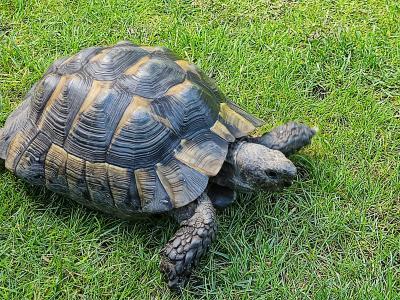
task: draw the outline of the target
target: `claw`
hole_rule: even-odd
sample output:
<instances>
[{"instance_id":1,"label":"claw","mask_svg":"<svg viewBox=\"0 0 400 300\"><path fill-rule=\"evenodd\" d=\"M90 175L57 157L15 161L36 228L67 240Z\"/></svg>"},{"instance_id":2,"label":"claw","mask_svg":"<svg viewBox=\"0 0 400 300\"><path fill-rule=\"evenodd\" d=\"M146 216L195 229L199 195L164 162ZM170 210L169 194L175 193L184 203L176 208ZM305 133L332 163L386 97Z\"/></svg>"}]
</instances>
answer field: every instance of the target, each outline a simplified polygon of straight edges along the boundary
<instances>
[{"instance_id":1,"label":"claw","mask_svg":"<svg viewBox=\"0 0 400 300\"><path fill-rule=\"evenodd\" d=\"M197 206L193 215L188 219L183 220L180 227L173 237L161 251L161 260L160 267L164 275L170 289L176 291L180 292L184 287L188 281L192 270L197 264L201 254L205 253L214 237L216 229L215 211L210 200L206 194L203 194L198 200Z\"/></svg>"}]
</instances>

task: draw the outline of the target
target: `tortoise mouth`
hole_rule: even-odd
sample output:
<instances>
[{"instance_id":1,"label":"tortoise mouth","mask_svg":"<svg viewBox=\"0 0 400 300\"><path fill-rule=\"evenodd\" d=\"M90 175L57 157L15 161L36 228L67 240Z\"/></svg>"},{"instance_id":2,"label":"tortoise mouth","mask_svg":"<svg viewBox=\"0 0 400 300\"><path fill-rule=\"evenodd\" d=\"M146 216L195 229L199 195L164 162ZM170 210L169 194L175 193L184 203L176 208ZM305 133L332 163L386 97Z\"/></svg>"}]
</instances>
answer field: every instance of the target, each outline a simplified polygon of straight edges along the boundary
<instances>
[{"instance_id":1,"label":"tortoise mouth","mask_svg":"<svg viewBox=\"0 0 400 300\"><path fill-rule=\"evenodd\" d=\"M261 185L261 190L266 191L268 191L273 192L282 190L283 188L287 188L291 186L293 182L291 181L283 181L285 182L277 183L267 183L263 185Z\"/></svg>"},{"instance_id":2,"label":"tortoise mouth","mask_svg":"<svg viewBox=\"0 0 400 300\"><path fill-rule=\"evenodd\" d=\"M291 180L287 180L283 182L283 186L286 187L290 187L293 183L293 181Z\"/></svg>"}]
</instances>

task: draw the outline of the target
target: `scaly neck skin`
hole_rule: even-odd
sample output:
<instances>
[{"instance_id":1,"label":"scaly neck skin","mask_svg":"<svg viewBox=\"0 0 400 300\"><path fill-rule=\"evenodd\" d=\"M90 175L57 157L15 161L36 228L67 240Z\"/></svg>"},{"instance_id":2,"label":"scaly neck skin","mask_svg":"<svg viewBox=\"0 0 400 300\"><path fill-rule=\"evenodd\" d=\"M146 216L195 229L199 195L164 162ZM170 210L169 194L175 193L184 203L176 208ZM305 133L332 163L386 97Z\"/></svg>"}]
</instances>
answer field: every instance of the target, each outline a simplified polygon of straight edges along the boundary
<instances>
[{"instance_id":1,"label":"scaly neck skin","mask_svg":"<svg viewBox=\"0 0 400 300\"><path fill-rule=\"evenodd\" d=\"M254 191L249 185L247 189L241 187L238 181L238 174L239 172L238 167L236 164L236 156L241 146L247 142L241 141L236 141L236 142L229 144L229 149L224 163L219 173L215 177L211 178L212 182L222 186L241 191L242 192L249 192Z\"/></svg>"},{"instance_id":2,"label":"scaly neck skin","mask_svg":"<svg viewBox=\"0 0 400 300\"><path fill-rule=\"evenodd\" d=\"M244 192L250 192L256 189L269 190L277 190L284 186L289 186L296 175L296 169L292 162L285 157L280 151L270 149L262 145L243 141L238 141L230 145L226 160L218 175L211 180L220 185Z\"/></svg>"}]
</instances>

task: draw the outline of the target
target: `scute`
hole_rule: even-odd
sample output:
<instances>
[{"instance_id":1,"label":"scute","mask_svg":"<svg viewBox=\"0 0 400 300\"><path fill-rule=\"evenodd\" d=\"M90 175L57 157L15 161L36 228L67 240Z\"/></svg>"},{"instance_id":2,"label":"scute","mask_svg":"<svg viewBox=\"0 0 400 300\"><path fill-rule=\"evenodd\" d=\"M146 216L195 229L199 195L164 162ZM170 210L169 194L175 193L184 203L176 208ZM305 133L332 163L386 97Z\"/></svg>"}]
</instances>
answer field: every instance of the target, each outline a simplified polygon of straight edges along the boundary
<instances>
[{"instance_id":1,"label":"scute","mask_svg":"<svg viewBox=\"0 0 400 300\"><path fill-rule=\"evenodd\" d=\"M175 61L179 60L179 57L174 53L172 51L165 47L157 47L141 46L142 49L148 51L151 55L153 57L159 57L170 60Z\"/></svg>"},{"instance_id":2,"label":"scute","mask_svg":"<svg viewBox=\"0 0 400 300\"><path fill-rule=\"evenodd\" d=\"M140 65L132 71L132 69L128 74L124 74L121 78L117 80L117 84L120 85L129 92L136 95L147 98L159 98L170 88L184 81L185 77L184 73L175 62L164 58L155 56L156 57L151 57L147 60L140 62Z\"/></svg>"},{"instance_id":3,"label":"scute","mask_svg":"<svg viewBox=\"0 0 400 300\"><path fill-rule=\"evenodd\" d=\"M108 181L116 209L122 210L128 214L140 210L141 205L136 185L135 177L133 171L123 168L118 167L113 165L108 165L108 174L107 172Z\"/></svg>"},{"instance_id":4,"label":"scute","mask_svg":"<svg viewBox=\"0 0 400 300\"><path fill-rule=\"evenodd\" d=\"M50 136L53 142L59 145L63 145L73 124L75 118L88 94L92 84L92 81L78 73L67 77L63 77L63 85L58 91L54 91L51 97L53 101L48 100L39 118L37 124L38 128L49 136Z\"/></svg>"},{"instance_id":5,"label":"scute","mask_svg":"<svg viewBox=\"0 0 400 300\"><path fill-rule=\"evenodd\" d=\"M117 47L112 47L104 49L99 52L94 56L90 59L89 63L86 64L84 68L87 73L96 80L110 81L114 80L120 76L128 67L135 63L148 54L148 52L143 50L140 48L129 45L120 45Z\"/></svg>"},{"instance_id":6,"label":"scute","mask_svg":"<svg viewBox=\"0 0 400 300\"><path fill-rule=\"evenodd\" d=\"M107 82L95 81L92 87L82 105L73 122L73 126L70 130L65 142L64 147L68 152L73 154L88 161L97 162L105 162L108 149L116 129L124 112L131 102L131 96L122 90L119 90Z\"/></svg>"},{"instance_id":7,"label":"scute","mask_svg":"<svg viewBox=\"0 0 400 300\"><path fill-rule=\"evenodd\" d=\"M46 187L52 191L61 194L68 194L68 185L66 175L66 166L68 155L66 151L62 148L54 144L52 144L46 156L45 165L45 173Z\"/></svg>"},{"instance_id":8,"label":"scute","mask_svg":"<svg viewBox=\"0 0 400 300\"><path fill-rule=\"evenodd\" d=\"M18 134L21 134L21 131L34 127L34 125L30 119L30 115L32 103L32 95L36 85L34 85L28 93L24 101L11 113L6 122L3 128L0 128L0 159L6 160L9 151L10 145ZM10 159L5 163L10 165Z\"/></svg>"},{"instance_id":9,"label":"scute","mask_svg":"<svg viewBox=\"0 0 400 300\"><path fill-rule=\"evenodd\" d=\"M187 139L182 140L179 147L175 150L175 158L190 167L207 176L215 176L221 168L228 151L228 143L217 135L208 130L204 130Z\"/></svg>"},{"instance_id":10,"label":"scute","mask_svg":"<svg viewBox=\"0 0 400 300\"><path fill-rule=\"evenodd\" d=\"M174 207L166 191L156 173L155 169L152 167L149 168L144 168L135 170L136 185L141 201L142 211L147 212L162 213L170 210Z\"/></svg>"},{"instance_id":11,"label":"scute","mask_svg":"<svg viewBox=\"0 0 400 300\"><path fill-rule=\"evenodd\" d=\"M202 89L197 85L187 80L176 85L167 91L163 97L154 100L151 104L151 109L154 114L162 117L168 119L174 131L182 138L184 138L204 129L212 127L218 117L219 104L212 95Z\"/></svg>"},{"instance_id":12,"label":"scute","mask_svg":"<svg viewBox=\"0 0 400 300\"><path fill-rule=\"evenodd\" d=\"M5 163L5 167L13 172L15 172L17 166L21 158L29 146L38 134L38 129L32 124L31 126L30 122L26 122L25 126L22 127L21 130L16 132L8 147L7 155Z\"/></svg>"},{"instance_id":13,"label":"scute","mask_svg":"<svg viewBox=\"0 0 400 300\"><path fill-rule=\"evenodd\" d=\"M225 103L221 103L220 107L220 111L219 113L220 117L219 121L229 130L234 137L238 138L246 136L250 132L254 130L263 123L254 117L249 115L231 102L229 101Z\"/></svg>"},{"instance_id":14,"label":"scute","mask_svg":"<svg viewBox=\"0 0 400 300\"><path fill-rule=\"evenodd\" d=\"M104 207L110 207L112 210L114 206L114 201L108 180L108 164L104 163L95 163L86 161L85 171L87 187L90 195L90 199L96 199L97 206Z\"/></svg>"},{"instance_id":15,"label":"scute","mask_svg":"<svg viewBox=\"0 0 400 300\"><path fill-rule=\"evenodd\" d=\"M155 120L146 109L142 107L134 111L126 122L115 135L108 151L106 161L109 163L117 166L130 168L134 169L147 168L152 166L159 161L172 154L174 149L179 145L180 140L171 129L167 127L162 123Z\"/></svg>"},{"instance_id":16,"label":"scute","mask_svg":"<svg viewBox=\"0 0 400 300\"><path fill-rule=\"evenodd\" d=\"M4 129L0 131L0 156L6 158L6 167L30 183L45 185L54 192L66 195L85 205L117 215L127 217L140 213L159 213L187 205L201 195L207 187L209 177L218 173L226 157L229 143L247 134L261 124L259 120L246 113L227 99L210 78L194 65L180 59L168 49L161 47L140 47L128 42L121 42L111 47L94 47L83 50L73 56L56 61L28 94L23 104L9 118Z\"/></svg>"},{"instance_id":17,"label":"scute","mask_svg":"<svg viewBox=\"0 0 400 300\"><path fill-rule=\"evenodd\" d=\"M209 77L200 69L196 66L184 60L179 60L175 62L182 68L182 69L186 71L186 78L199 86L203 89L207 91L214 96L215 100L219 102L226 102L227 100L224 94L219 90L214 81L214 80Z\"/></svg>"},{"instance_id":18,"label":"scute","mask_svg":"<svg viewBox=\"0 0 400 300\"><path fill-rule=\"evenodd\" d=\"M25 178L30 178L30 183L36 185L45 185L45 158L48 151L51 145L51 141L43 132L39 132L33 140L29 144L21 157L15 167L15 173L18 177Z\"/></svg>"},{"instance_id":19,"label":"scute","mask_svg":"<svg viewBox=\"0 0 400 300\"><path fill-rule=\"evenodd\" d=\"M175 159L170 159L167 161L156 164L156 172L174 207L181 207L191 202L191 199L195 199L200 196L202 192L206 189L208 182L208 176L191 168Z\"/></svg>"},{"instance_id":20,"label":"scute","mask_svg":"<svg viewBox=\"0 0 400 300\"><path fill-rule=\"evenodd\" d=\"M100 52L103 49L100 47L92 47L84 49L75 55L71 56L70 58L64 59L61 60L56 62L53 68L55 68L55 73L62 75L72 74L77 72L81 70L82 67L88 63L90 59Z\"/></svg>"},{"instance_id":21,"label":"scute","mask_svg":"<svg viewBox=\"0 0 400 300\"><path fill-rule=\"evenodd\" d=\"M46 76L36 84L34 91L32 93L32 98L30 108L30 118L33 122L37 122L41 115L47 103L51 97L55 97L54 93L58 94L63 87L64 83L60 84L61 76L54 74L49 74ZM58 91L55 90L58 89Z\"/></svg>"}]
</instances>

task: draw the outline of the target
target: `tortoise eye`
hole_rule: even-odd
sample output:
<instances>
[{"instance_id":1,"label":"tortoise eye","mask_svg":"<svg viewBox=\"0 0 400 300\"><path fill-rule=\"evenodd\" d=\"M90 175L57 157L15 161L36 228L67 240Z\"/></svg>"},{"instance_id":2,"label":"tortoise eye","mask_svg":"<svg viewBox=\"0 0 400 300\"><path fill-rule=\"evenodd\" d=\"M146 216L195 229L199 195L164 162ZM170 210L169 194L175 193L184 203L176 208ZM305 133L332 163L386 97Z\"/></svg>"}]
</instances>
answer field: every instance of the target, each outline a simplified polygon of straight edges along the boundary
<instances>
[{"instance_id":1,"label":"tortoise eye","mask_svg":"<svg viewBox=\"0 0 400 300\"><path fill-rule=\"evenodd\" d=\"M265 174L269 177L274 179L277 178L278 175L276 171L271 170L267 170L266 172L265 170Z\"/></svg>"}]
</instances>

